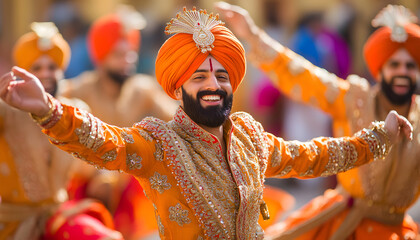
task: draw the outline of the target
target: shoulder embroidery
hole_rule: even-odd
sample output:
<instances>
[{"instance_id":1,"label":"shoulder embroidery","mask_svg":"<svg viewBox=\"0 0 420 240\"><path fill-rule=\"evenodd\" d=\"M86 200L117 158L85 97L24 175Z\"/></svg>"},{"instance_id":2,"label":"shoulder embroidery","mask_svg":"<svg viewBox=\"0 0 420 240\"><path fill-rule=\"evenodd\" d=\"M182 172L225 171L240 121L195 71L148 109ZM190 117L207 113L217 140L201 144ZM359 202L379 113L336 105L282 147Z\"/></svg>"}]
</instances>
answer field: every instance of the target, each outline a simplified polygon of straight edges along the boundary
<instances>
[{"instance_id":1,"label":"shoulder embroidery","mask_svg":"<svg viewBox=\"0 0 420 240\"><path fill-rule=\"evenodd\" d=\"M163 161L164 153L162 143L161 145L158 141L155 145L155 149L154 156L157 161Z\"/></svg>"},{"instance_id":2,"label":"shoulder embroidery","mask_svg":"<svg viewBox=\"0 0 420 240\"><path fill-rule=\"evenodd\" d=\"M161 194L166 190L170 189L171 188L171 184L167 182L167 177L166 175L162 175L157 172L155 172L153 176L149 178L150 184L151 184L151 188L156 190Z\"/></svg>"},{"instance_id":3,"label":"shoulder embroidery","mask_svg":"<svg viewBox=\"0 0 420 240\"><path fill-rule=\"evenodd\" d=\"M169 219L176 222L181 226L183 226L185 224L189 224L191 221L188 216L188 210L182 209L180 203L177 203L177 205L170 207L169 208Z\"/></svg>"},{"instance_id":4,"label":"shoulder embroidery","mask_svg":"<svg viewBox=\"0 0 420 240\"><path fill-rule=\"evenodd\" d=\"M126 163L127 165L130 170L137 170L141 168L142 166L141 162L142 160L141 156L140 156L135 153L131 154L128 154L126 159Z\"/></svg>"},{"instance_id":5,"label":"shoulder embroidery","mask_svg":"<svg viewBox=\"0 0 420 240\"><path fill-rule=\"evenodd\" d=\"M102 156L101 158L104 162L105 163L116 160L117 154L116 150L114 149L112 150L107 152L103 155Z\"/></svg>"},{"instance_id":6,"label":"shoulder embroidery","mask_svg":"<svg viewBox=\"0 0 420 240\"><path fill-rule=\"evenodd\" d=\"M128 134L127 132L123 131L121 132L121 136L126 143L132 144L134 143L134 139L132 134Z\"/></svg>"}]
</instances>

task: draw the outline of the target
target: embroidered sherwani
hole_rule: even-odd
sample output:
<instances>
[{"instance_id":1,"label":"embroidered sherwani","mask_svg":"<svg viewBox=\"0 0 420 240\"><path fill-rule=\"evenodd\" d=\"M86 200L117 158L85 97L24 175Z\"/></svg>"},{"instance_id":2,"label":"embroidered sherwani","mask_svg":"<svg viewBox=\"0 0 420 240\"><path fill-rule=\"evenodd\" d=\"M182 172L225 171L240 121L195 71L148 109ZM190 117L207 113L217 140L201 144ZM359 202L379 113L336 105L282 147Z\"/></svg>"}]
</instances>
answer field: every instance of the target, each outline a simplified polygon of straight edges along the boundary
<instances>
[{"instance_id":1,"label":"embroidered sherwani","mask_svg":"<svg viewBox=\"0 0 420 240\"><path fill-rule=\"evenodd\" d=\"M106 124L88 113L63 104L63 112L58 122L52 127L44 130L58 147L100 168L124 171L136 177L154 206L161 239L253 239L262 237L259 226L257 222L265 177L294 177L307 178L331 175L363 164L373 159L378 147L382 146L371 130L364 130L354 137L336 139L320 138L304 143L293 141L289 142L265 132L259 123L246 113L234 113L224 126L224 137L227 144L227 154L223 155L221 146L217 138L205 131L196 124L179 108L173 120L167 122L154 118L147 118L130 128L121 128Z\"/></svg>"},{"instance_id":2,"label":"embroidered sherwani","mask_svg":"<svg viewBox=\"0 0 420 240\"><path fill-rule=\"evenodd\" d=\"M147 116L154 116L166 121L171 119L176 110L176 102L166 95L155 79L148 75L142 74L135 74L126 80L119 90L115 84L114 89L117 95L112 95L108 89L111 85L104 82L100 77L96 71L88 71L81 74L74 79L62 81L60 87L64 96L81 99L89 105L92 114L98 117L107 123L123 127L131 126L142 119ZM116 173L101 172L92 177L85 176L81 174L77 174L73 179L72 183L76 183L70 191L71 194L77 192L80 197L97 197L81 190L89 186L89 188L95 188L94 184L102 181L110 185L109 199L104 199L108 202L107 206L113 214L116 228L123 233L126 238L138 238L148 236L153 233L157 234L157 226L155 222L148 220L154 217L153 207L143 193L137 181L130 176ZM106 178L106 180L97 180L102 178Z\"/></svg>"},{"instance_id":3,"label":"embroidered sherwani","mask_svg":"<svg viewBox=\"0 0 420 240\"><path fill-rule=\"evenodd\" d=\"M14 239L27 239L34 238L43 231L46 221L55 214L58 209L64 210L62 203L67 200L66 185L71 173L71 167L75 160L64 151L51 146L47 137L40 132L40 128L27 113L11 107L0 101L0 239L7 239L14 236ZM65 215L64 219L85 211L93 204L88 203L83 209L73 209L73 214ZM47 233L53 235L62 228L66 223L62 222L55 222L54 230ZM79 102L67 100L68 103L83 105ZM106 214L101 212L98 216ZM49 221L47 225L54 223Z\"/></svg>"},{"instance_id":4,"label":"embroidered sherwani","mask_svg":"<svg viewBox=\"0 0 420 240\"><path fill-rule=\"evenodd\" d=\"M413 97L408 118L414 129L413 135L415 139L411 142L405 139L395 144L385 161L377 161L338 175L339 186L337 190L326 192L325 196L316 199L305 208L295 214L288 220L286 229L297 229L305 224L305 220L313 219L328 211L328 222L322 227L316 226L304 239L328 239L341 224L348 229L353 228L355 235L360 236L367 233L362 229L370 229L365 237L374 236L382 236L386 240L395 234L401 238L415 236L418 228L408 215L403 221L405 212L418 198L420 191L420 129L418 125L420 120L420 96ZM270 39L264 37L251 56L255 64L261 68L269 76L282 92L293 99L318 108L330 114L333 120L334 136L347 136L369 125L372 121L385 118L387 113L383 106L378 103L377 96L379 92L378 85L372 88L366 79L351 74L347 80L340 79L335 75L315 66L300 56ZM333 207L329 206L334 202L341 202L342 211L333 212ZM348 198L355 199L355 204L351 207L343 207ZM317 220L319 226L323 221Z\"/></svg>"}]
</instances>

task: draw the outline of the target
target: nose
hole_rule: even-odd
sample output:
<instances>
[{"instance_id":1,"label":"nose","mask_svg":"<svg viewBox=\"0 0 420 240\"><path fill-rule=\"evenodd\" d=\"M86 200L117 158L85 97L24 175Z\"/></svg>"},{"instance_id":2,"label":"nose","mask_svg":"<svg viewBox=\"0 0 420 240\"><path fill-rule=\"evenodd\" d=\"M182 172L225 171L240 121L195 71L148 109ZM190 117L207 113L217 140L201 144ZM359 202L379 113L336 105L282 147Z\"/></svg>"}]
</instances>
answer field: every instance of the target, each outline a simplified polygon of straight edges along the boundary
<instances>
[{"instance_id":1,"label":"nose","mask_svg":"<svg viewBox=\"0 0 420 240\"><path fill-rule=\"evenodd\" d=\"M47 68L41 68L41 70L37 73L37 77L41 79L50 78L53 74L53 72Z\"/></svg>"},{"instance_id":2,"label":"nose","mask_svg":"<svg viewBox=\"0 0 420 240\"><path fill-rule=\"evenodd\" d=\"M210 72L210 74L206 82L206 90L213 90L211 91L217 90L221 88L219 83L217 77L216 77L214 72Z\"/></svg>"}]
</instances>

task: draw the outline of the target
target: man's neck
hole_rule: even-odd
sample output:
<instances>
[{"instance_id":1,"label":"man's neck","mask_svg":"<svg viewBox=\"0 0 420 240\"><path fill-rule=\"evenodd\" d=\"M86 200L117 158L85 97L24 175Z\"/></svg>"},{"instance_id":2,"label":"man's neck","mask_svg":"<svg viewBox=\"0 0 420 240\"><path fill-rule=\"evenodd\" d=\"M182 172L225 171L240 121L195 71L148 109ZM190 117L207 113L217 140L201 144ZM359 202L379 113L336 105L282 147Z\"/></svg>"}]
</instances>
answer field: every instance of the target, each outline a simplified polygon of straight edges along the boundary
<instances>
[{"instance_id":1,"label":"man's neck","mask_svg":"<svg viewBox=\"0 0 420 240\"><path fill-rule=\"evenodd\" d=\"M382 109L383 109L385 115L385 113L389 113L389 111L394 110L399 114L402 115L407 118L408 116L411 104L411 101L408 102L402 105L396 105L391 103L385 95L381 92L379 92L378 95L378 102Z\"/></svg>"},{"instance_id":2,"label":"man's neck","mask_svg":"<svg viewBox=\"0 0 420 240\"><path fill-rule=\"evenodd\" d=\"M200 125L204 130L212 134L218 138L220 145L221 143L222 150L225 156L226 152L226 145L223 134L223 125L219 126L220 127L215 127L215 128L202 125Z\"/></svg>"},{"instance_id":3,"label":"man's neck","mask_svg":"<svg viewBox=\"0 0 420 240\"><path fill-rule=\"evenodd\" d=\"M105 95L111 98L118 98L120 94L121 88L122 86L110 78L105 72L105 71L98 70L98 75L99 79L98 83L99 83L102 90Z\"/></svg>"}]
</instances>

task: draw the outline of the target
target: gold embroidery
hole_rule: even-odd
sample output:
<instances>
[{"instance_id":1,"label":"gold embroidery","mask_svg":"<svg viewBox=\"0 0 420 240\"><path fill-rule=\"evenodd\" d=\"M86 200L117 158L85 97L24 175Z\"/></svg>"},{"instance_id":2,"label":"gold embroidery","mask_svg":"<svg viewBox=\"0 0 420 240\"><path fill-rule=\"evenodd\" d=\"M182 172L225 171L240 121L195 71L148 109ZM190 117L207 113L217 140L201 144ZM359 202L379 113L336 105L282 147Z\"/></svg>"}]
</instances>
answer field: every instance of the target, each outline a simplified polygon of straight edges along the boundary
<instances>
[{"instance_id":1,"label":"gold embroidery","mask_svg":"<svg viewBox=\"0 0 420 240\"><path fill-rule=\"evenodd\" d=\"M121 136L126 143L132 144L134 143L134 139L132 134L128 134L127 132L123 131L121 132Z\"/></svg>"},{"instance_id":2,"label":"gold embroidery","mask_svg":"<svg viewBox=\"0 0 420 240\"><path fill-rule=\"evenodd\" d=\"M280 172L279 177L281 177L287 175L292 170L292 166L290 165L289 165L285 167L283 171L281 171L281 174Z\"/></svg>"},{"instance_id":3,"label":"gold embroidery","mask_svg":"<svg viewBox=\"0 0 420 240\"><path fill-rule=\"evenodd\" d=\"M286 145L288 152L289 152L292 159L294 159L300 155L299 148L300 150L300 145L301 143L297 141L288 141L287 143L286 141Z\"/></svg>"},{"instance_id":4,"label":"gold embroidery","mask_svg":"<svg viewBox=\"0 0 420 240\"><path fill-rule=\"evenodd\" d=\"M282 156L278 147L279 146L274 146L274 150L272 155L271 158L271 166L274 167L280 166L282 158Z\"/></svg>"},{"instance_id":5,"label":"gold embroidery","mask_svg":"<svg viewBox=\"0 0 420 240\"><path fill-rule=\"evenodd\" d=\"M159 215L159 214L156 213L156 218L158 226L158 230L160 235L164 236L165 232L164 230L164 226L161 221L161 219Z\"/></svg>"},{"instance_id":6,"label":"gold embroidery","mask_svg":"<svg viewBox=\"0 0 420 240\"><path fill-rule=\"evenodd\" d=\"M137 129L137 130L140 135L141 136L147 141L153 141L153 139L151 135L149 133L142 129L138 128ZM137 125L141 123L138 123L134 126L139 126Z\"/></svg>"},{"instance_id":7,"label":"gold embroidery","mask_svg":"<svg viewBox=\"0 0 420 240\"><path fill-rule=\"evenodd\" d=\"M155 145L155 149L154 156L157 161L163 161L164 153L162 145L160 143L156 143Z\"/></svg>"},{"instance_id":8,"label":"gold embroidery","mask_svg":"<svg viewBox=\"0 0 420 240\"><path fill-rule=\"evenodd\" d=\"M268 140L261 127L248 115L243 113L233 114L230 121L225 124L232 124L232 128L225 126L228 131L230 141L228 146L229 156L229 161L223 158L218 140L189 119L187 115L179 108L174 120L167 123L155 118L146 118L135 126L144 129L152 134L153 139L161 144L170 169L184 195L187 202L199 225L201 225L206 239L227 238L249 239L255 237L259 212L259 202L262 195L262 188L268 156ZM236 226L241 226L237 233ZM232 172L228 171L230 165Z\"/></svg>"},{"instance_id":9,"label":"gold embroidery","mask_svg":"<svg viewBox=\"0 0 420 240\"><path fill-rule=\"evenodd\" d=\"M140 156L135 153L131 154L128 154L126 159L126 163L129 169L132 170L140 169L142 166L141 162L142 160L141 156Z\"/></svg>"},{"instance_id":10,"label":"gold embroidery","mask_svg":"<svg viewBox=\"0 0 420 240\"><path fill-rule=\"evenodd\" d=\"M112 150L107 152L103 155L102 156L101 158L104 162L105 163L116 160L117 154L116 150L114 149Z\"/></svg>"},{"instance_id":11,"label":"gold embroidery","mask_svg":"<svg viewBox=\"0 0 420 240\"><path fill-rule=\"evenodd\" d=\"M151 177L149 179L151 186L151 188L156 190L161 194L166 190L170 189L171 188L171 184L167 182L167 177L166 175L162 175L157 172L155 172L155 174Z\"/></svg>"},{"instance_id":12,"label":"gold embroidery","mask_svg":"<svg viewBox=\"0 0 420 240\"><path fill-rule=\"evenodd\" d=\"M182 209L180 203L177 203L177 205L170 207L169 208L169 219L176 222L181 226L183 226L185 224L189 224L191 221L189 217L187 216L189 215L188 210Z\"/></svg>"},{"instance_id":13,"label":"gold embroidery","mask_svg":"<svg viewBox=\"0 0 420 240\"><path fill-rule=\"evenodd\" d=\"M93 150L95 152L104 144L105 140L104 134L101 121L90 114L82 110L76 111L75 109L75 116L82 119L82 123L80 127L75 129L75 133L78 137L81 144L88 148Z\"/></svg>"},{"instance_id":14,"label":"gold embroidery","mask_svg":"<svg viewBox=\"0 0 420 240\"><path fill-rule=\"evenodd\" d=\"M358 156L357 150L353 144L342 139L344 138L337 139L330 139L327 141L328 147L329 161L326 166L326 170L320 176L327 176L335 174L339 172L343 172L353 168Z\"/></svg>"}]
</instances>

